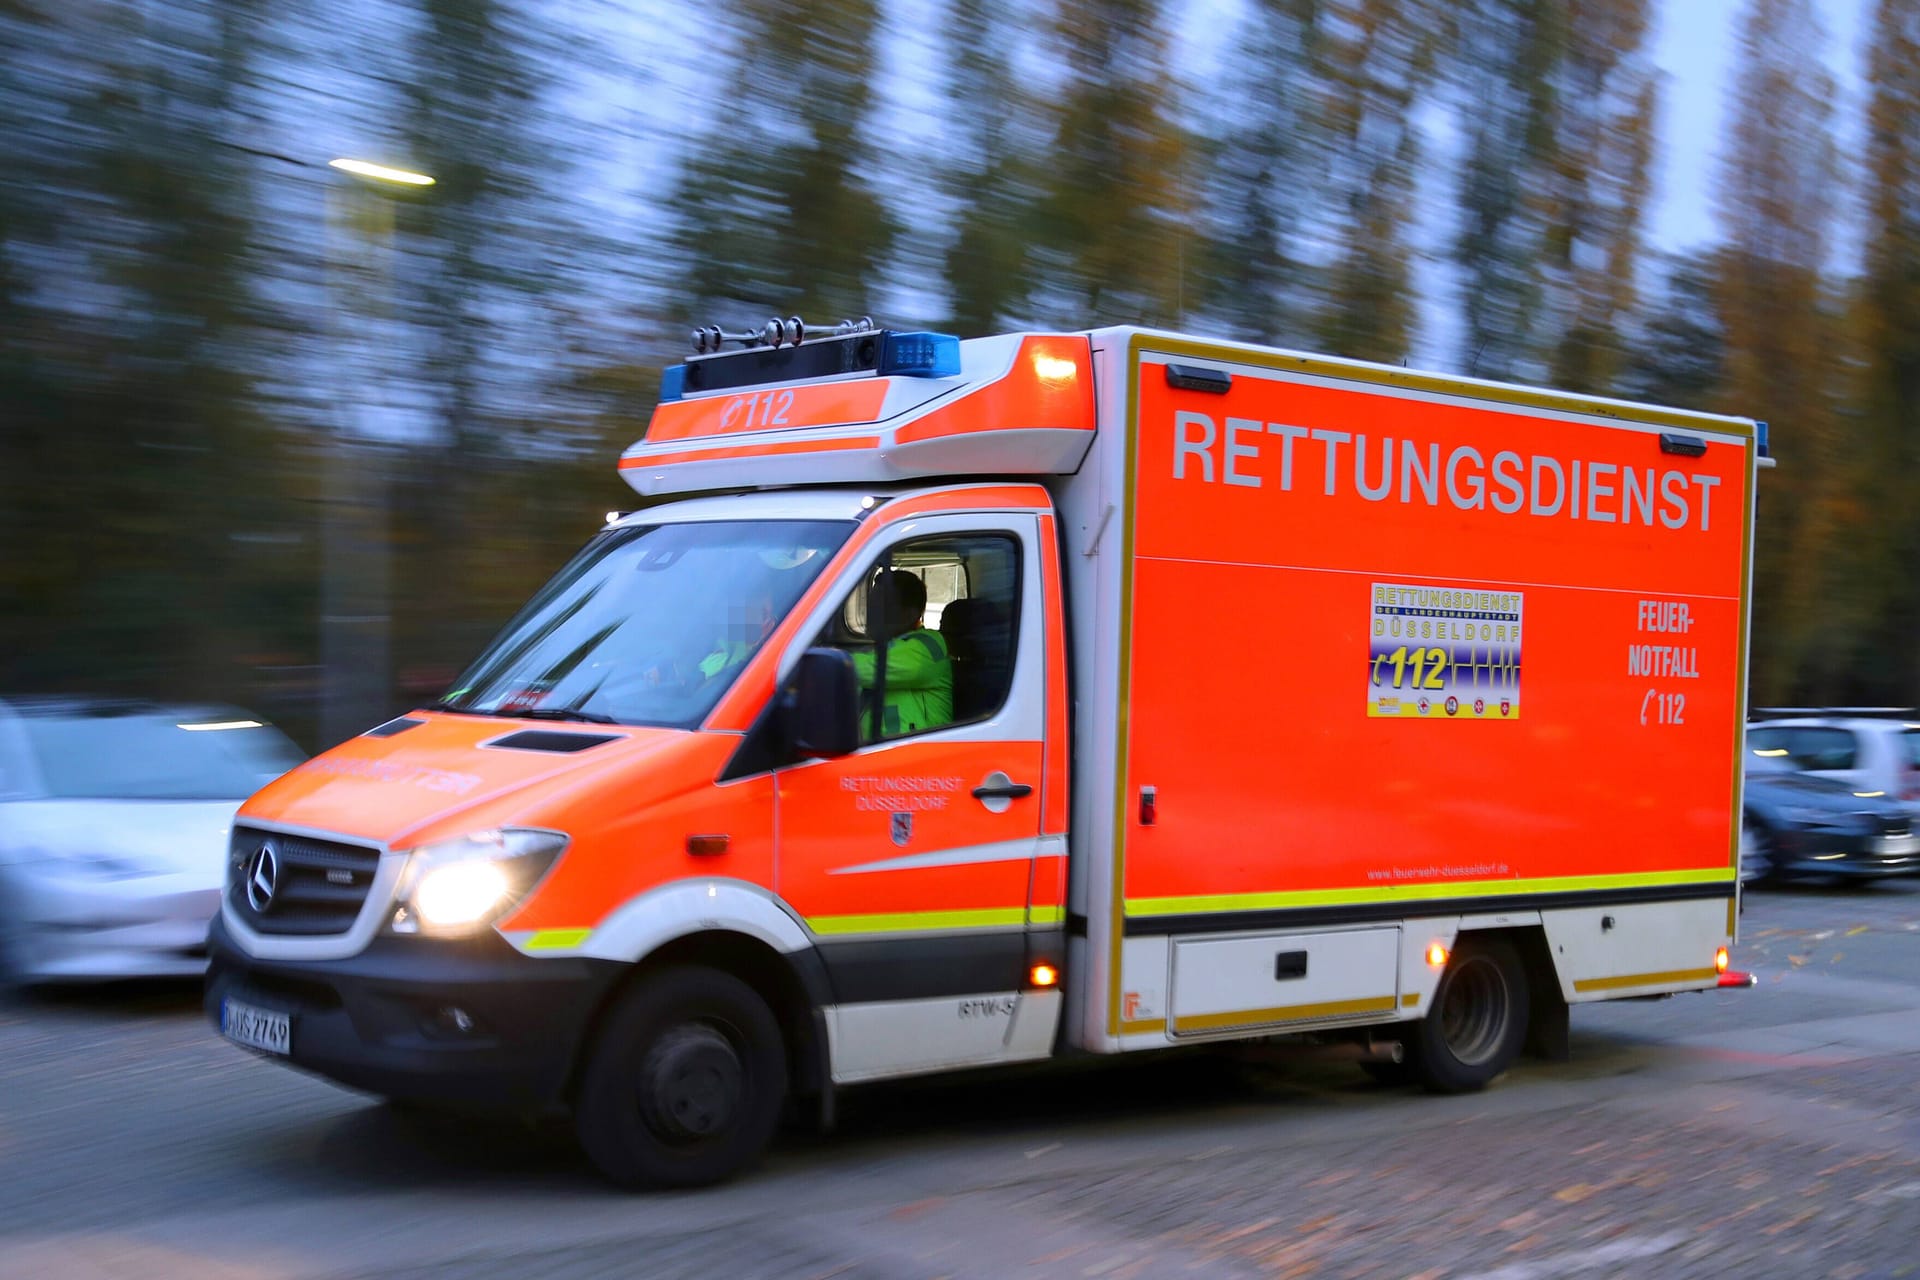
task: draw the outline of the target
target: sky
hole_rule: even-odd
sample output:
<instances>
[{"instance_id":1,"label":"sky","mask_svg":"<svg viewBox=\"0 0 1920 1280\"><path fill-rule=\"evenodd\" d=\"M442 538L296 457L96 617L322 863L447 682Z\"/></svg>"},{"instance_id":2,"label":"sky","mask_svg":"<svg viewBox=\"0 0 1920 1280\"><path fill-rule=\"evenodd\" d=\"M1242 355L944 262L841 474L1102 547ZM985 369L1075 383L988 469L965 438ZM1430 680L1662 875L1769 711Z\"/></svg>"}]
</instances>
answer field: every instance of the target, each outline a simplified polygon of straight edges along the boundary
<instances>
[{"instance_id":1,"label":"sky","mask_svg":"<svg viewBox=\"0 0 1920 1280\"><path fill-rule=\"evenodd\" d=\"M1747 7L1738 0L1663 0L1653 56L1667 78L1663 102L1662 149L1649 228L1651 241L1668 250L1699 246L1717 238L1709 193L1720 146L1721 128L1737 45L1737 18ZM1864 98L1861 38L1870 18L1870 0L1815 0L1829 36L1823 58L1836 74L1841 94L1836 115L1842 157L1860 155ZM1844 255L1857 246L1857 237L1849 237L1840 249Z\"/></svg>"}]
</instances>

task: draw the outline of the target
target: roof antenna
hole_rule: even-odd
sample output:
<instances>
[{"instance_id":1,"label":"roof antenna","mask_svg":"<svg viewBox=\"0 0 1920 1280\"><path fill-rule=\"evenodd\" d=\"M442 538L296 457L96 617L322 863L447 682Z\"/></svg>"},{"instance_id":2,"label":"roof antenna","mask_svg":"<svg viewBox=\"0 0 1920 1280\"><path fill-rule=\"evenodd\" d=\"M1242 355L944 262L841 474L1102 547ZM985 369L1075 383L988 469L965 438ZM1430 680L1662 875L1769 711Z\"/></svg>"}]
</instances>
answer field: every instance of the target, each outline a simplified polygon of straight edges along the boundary
<instances>
[{"instance_id":1,"label":"roof antenna","mask_svg":"<svg viewBox=\"0 0 1920 1280\"><path fill-rule=\"evenodd\" d=\"M1465 376L1471 377L1479 359L1490 339L1490 337L1484 338L1474 353Z\"/></svg>"}]
</instances>

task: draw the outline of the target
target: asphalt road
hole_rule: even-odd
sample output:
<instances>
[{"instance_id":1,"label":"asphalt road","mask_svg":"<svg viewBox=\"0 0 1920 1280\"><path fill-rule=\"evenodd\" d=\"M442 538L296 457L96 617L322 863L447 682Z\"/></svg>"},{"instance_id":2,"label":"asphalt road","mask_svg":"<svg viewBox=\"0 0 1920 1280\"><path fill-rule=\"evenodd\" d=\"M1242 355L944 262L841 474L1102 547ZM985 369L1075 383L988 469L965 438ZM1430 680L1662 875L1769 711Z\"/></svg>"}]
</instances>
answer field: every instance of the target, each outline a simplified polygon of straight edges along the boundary
<instances>
[{"instance_id":1,"label":"asphalt road","mask_svg":"<svg viewBox=\"0 0 1920 1280\"><path fill-rule=\"evenodd\" d=\"M201 1022L192 989L137 989L37 997L0 1007L0 1277L352 1277L535 1280L564 1277L1310 1276L1541 1279L1556 1277L1920 1277L1920 882L1751 895L1735 963L1760 973L1757 989L1575 1010L1573 1062L1525 1065L1483 1095L1442 1099L1372 1084L1350 1065L1303 1052L1182 1058L987 1083L900 1086L848 1096L841 1131L828 1139L790 1136L753 1178L702 1194L629 1196L607 1190L563 1138L511 1125L412 1117L228 1048Z\"/></svg>"}]
</instances>

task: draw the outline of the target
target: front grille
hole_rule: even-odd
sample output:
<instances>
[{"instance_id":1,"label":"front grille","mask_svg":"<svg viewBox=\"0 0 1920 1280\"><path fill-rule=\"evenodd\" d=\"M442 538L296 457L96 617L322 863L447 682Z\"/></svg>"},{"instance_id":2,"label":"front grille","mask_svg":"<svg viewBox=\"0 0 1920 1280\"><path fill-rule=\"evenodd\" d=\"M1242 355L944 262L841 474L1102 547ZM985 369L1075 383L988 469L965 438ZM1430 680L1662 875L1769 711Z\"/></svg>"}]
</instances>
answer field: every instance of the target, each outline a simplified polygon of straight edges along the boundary
<instances>
[{"instance_id":1,"label":"front grille","mask_svg":"<svg viewBox=\"0 0 1920 1280\"><path fill-rule=\"evenodd\" d=\"M360 845L283 834L236 826L231 837L227 902L243 922L261 934L313 936L344 933L352 926L364 903L379 865L379 850ZM270 873L262 865L261 851L270 845Z\"/></svg>"}]
</instances>

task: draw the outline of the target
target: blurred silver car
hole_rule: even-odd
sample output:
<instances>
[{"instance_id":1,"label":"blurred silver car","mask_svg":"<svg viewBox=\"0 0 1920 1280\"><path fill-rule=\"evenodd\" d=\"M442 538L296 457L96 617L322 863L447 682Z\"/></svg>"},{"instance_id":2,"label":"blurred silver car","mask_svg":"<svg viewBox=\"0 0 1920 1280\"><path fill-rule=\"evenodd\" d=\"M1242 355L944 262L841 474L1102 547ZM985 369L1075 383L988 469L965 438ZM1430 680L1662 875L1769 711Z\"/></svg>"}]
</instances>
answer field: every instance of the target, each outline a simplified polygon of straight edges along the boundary
<instances>
[{"instance_id":1,"label":"blurred silver car","mask_svg":"<svg viewBox=\"0 0 1920 1280\"><path fill-rule=\"evenodd\" d=\"M251 793L304 758L284 733L232 708L85 699L25 698L0 701L0 981L24 984L146 976L192 976L204 971L206 927L219 908L228 832L235 810Z\"/></svg>"},{"instance_id":2,"label":"blurred silver car","mask_svg":"<svg viewBox=\"0 0 1920 1280\"><path fill-rule=\"evenodd\" d=\"M1760 708L1755 714L1765 718L1747 727L1747 743L1756 755L1779 759L1793 768L1849 786L1855 795L1866 798L1886 797L1904 805L1913 817L1920 820L1920 712L1897 708Z\"/></svg>"}]
</instances>

